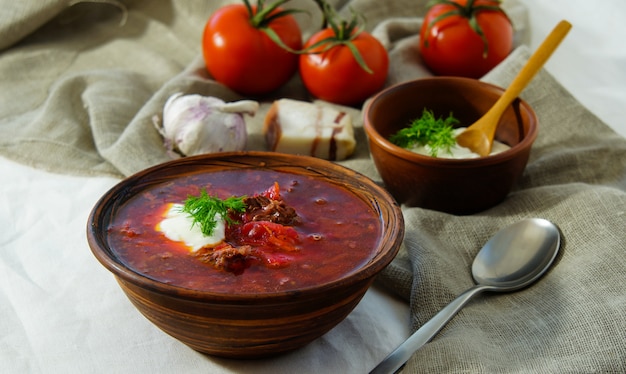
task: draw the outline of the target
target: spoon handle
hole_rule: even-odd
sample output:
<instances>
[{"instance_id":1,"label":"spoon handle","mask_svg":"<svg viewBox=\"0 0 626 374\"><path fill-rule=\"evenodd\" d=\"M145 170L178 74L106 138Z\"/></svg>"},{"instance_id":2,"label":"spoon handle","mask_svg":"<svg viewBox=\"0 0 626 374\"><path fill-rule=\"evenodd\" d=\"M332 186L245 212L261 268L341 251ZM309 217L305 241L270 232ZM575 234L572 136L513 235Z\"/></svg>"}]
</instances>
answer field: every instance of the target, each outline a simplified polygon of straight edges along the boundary
<instances>
[{"instance_id":1,"label":"spoon handle","mask_svg":"<svg viewBox=\"0 0 626 374\"><path fill-rule=\"evenodd\" d=\"M474 296L488 289L490 287L477 285L467 290L452 301L415 332L391 353L369 373L372 374L388 374L397 372L408 360L412 355L416 351L431 340Z\"/></svg>"},{"instance_id":2,"label":"spoon handle","mask_svg":"<svg viewBox=\"0 0 626 374\"><path fill-rule=\"evenodd\" d=\"M523 90L547 61L563 40L570 30L572 26L568 21L561 20L554 28L531 56L523 67L500 98L492 108L492 111L497 113L498 120L504 111Z\"/></svg>"}]
</instances>

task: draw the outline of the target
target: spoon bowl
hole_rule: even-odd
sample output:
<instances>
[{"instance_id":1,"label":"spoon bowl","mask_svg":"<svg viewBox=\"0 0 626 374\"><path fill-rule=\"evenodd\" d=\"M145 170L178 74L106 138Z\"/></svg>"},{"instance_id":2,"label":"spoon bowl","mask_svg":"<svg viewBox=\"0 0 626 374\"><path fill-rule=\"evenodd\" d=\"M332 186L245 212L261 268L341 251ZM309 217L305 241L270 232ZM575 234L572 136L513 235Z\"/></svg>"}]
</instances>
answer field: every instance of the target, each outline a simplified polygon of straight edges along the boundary
<instances>
[{"instance_id":1,"label":"spoon bowl","mask_svg":"<svg viewBox=\"0 0 626 374\"><path fill-rule=\"evenodd\" d=\"M485 291L498 292L508 292L518 290L528 286L541 277L550 267L557 255L560 245L560 233L557 227L547 220L538 218L530 218L518 222L500 230L484 245L475 258L472 265L472 276L477 284L460 295L433 317L382 361L370 374L394 373L405 364L412 354L429 341L475 296Z\"/></svg>"},{"instance_id":2,"label":"spoon bowl","mask_svg":"<svg viewBox=\"0 0 626 374\"><path fill-rule=\"evenodd\" d=\"M492 291L506 292L518 290L535 282L548 268L556 257L560 243L560 236L557 228L550 222L544 219L535 218L523 220L502 229L488 241L477 255L472 266L472 275L475 282L480 285L497 287Z\"/></svg>"},{"instance_id":3,"label":"spoon bowl","mask_svg":"<svg viewBox=\"0 0 626 374\"><path fill-rule=\"evenodd\" d=\"M571 28L571 24L563 20L557 25L528 60L510 85L490 110L485 113L481 118L456 137L456 141L460 146L468 148L481 156L487 156L491 151L494 138L499 121L507 107L514 101L542 67L557 48L568 33Z\"/></svg>"}]
</instances>

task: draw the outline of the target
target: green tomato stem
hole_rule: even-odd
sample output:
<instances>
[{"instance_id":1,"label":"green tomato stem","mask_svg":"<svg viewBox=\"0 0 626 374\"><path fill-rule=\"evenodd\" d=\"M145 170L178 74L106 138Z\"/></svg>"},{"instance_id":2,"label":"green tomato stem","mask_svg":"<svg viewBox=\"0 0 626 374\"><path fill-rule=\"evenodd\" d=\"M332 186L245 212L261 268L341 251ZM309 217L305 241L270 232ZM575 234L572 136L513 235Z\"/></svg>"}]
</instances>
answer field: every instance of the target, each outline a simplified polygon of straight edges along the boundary
<instances>
[{"instance_id":1,"label":"green tomato stem","mask_svg":"<svg viewBox=\"0 0 626 374\"><path fill-rule=\"evenodd\" d=\"M296 54L298 54L302 52L293 49L286 45L275 31L269 26L271 22L279 18L304 11L297 9L288 9L275 12L280 6L291 0L278 0L265 7L265 0L258 0L257 2L256 13L251 5L249 0L242 0L248 12L251 25L263 32L276 44L283 49Z\"/></svg>"},{"instance_id":2,"label":"green tomato stem","mask_svg":"<svg viewBox=\"0 0 626 374\"><path fill-rule=\"evenodd\" d=\"M310 46L300 53L323 53L337 46L344 45L349 49L359 66L370 74L374 73L366 63L358 49L353 42L362 31L360 27L363 22L363 17L359 14L351 9L352 17L348 20L340 18L332 6L326 0L315 0L322 11L324 15L324 24L332 29L334 35L324 39ZM319 49L322 45L323 47L320 51L310 52L313 50Z\"/></svg>"},{"instance_id":3,"label":"green tomato stem","mask_svg":"<svg viewBox=\"0 0 626 374\"><path fill-rule=\"evenodd\" d=\"M268 27L270 22L276 19L293 13L302 12L301 10L293 9L285 10L271 15L275 10L290 0L277 0L273 2L267 7L265 7L265 0L258 0L257 2L256 13L248 0L243 0L249 14L251 25L256 28L260 29Z\"/></svg>"}]
</instances>

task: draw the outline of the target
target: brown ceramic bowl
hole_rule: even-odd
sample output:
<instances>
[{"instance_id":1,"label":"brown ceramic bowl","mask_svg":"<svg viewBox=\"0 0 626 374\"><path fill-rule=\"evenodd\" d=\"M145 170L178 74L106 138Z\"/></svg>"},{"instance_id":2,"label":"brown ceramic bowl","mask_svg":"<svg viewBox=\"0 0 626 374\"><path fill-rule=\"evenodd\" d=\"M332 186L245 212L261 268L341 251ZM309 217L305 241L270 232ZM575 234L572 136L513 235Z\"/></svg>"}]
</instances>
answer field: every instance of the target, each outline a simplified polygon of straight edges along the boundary
<instances>
[{"instance_id":1,"label":"brown ceramic bowl","mask_svg":"<svg viewBox=\"0 0 626 374\"><path fill-rule=\"evenodd\" d=\"M462 123L458 126L468 126L481 117L497 100L503 92L502 88L473 79L452 77L435 77L415 80L393 86L382 91L368 102L364 111L364 127L368 137L372 158L386 187L399 203L460 215L476 213L500 203L508 194L525 169L532 145L537 135L537 117L528 103L517 98L502 116L495 138L512 147L502 153L471 159L452 159L438 158L417 154L397 146L388 141L389 136L421 116L424 108L432 110L437 117L447 117L450 112Z\"/></svg>"},{"instance_id":2,"label":"brown ceramic bowl","mask_svg":"<svg viewBox=\"0 0 626 374\"><path fill-rule=\"evenodd\" d=\"M343 320L360 301L375 277L396 255L404 234L403 217L399 207L388 192L369 179L349 169L330 162L315 158L266 152L239 152L189 157L180 159L150 168L124 180L110 190L98 201L90 215L87 227L88 243L93 253L103 266L114 274L123 291L138 310L148 319L165 332L196 350L207 354L235 358L255 358L273 355L301 347L321 336ZM381 225L377 243L371 248L357 247L351 251L370 251L371 257L352 271L335 279L301 289L256 293L234 293L202 291L159 282L128 267L110 244L108 229L120 210L129 200L156 185L178 182L179 178L200 175L211 177L211 173L227 170L245 171L251 169L269 170L298 176L311 177L349 192L365 203L368 210ZM260 185L270 185L274 181L260 181Z\"/></svg>"}]
</instances>

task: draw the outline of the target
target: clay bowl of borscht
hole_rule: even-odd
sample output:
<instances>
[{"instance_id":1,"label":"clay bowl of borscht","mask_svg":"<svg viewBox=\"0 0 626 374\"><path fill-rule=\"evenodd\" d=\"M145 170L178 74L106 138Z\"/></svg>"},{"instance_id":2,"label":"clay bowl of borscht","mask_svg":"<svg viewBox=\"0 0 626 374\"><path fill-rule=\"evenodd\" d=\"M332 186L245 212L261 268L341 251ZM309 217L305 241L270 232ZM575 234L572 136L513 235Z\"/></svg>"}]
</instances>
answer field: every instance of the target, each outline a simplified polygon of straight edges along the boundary
<instances>
[{"instance_id":1,"label":"clay bowl of borscht","mask_svg":"<svg viewBox=\"0 0 626 374\"><path fill-rule=\"evenodd\" d=\"M390 263L397 253L404 236L404 222L400 208L390 194L367 177L345 167L316 158L267 152L240 152L186 157L152 167L127 178L105 193L94 207L88 219L87 238L92 252L102 265L113 273L126 296L144 316L163 331L198 351L211 355L234 358L261 358L300 348L324 334L344 319L360 301L378 273ZM211 210L218 211L211 220L201 214Z\"/></svg>"}]
</instances>

